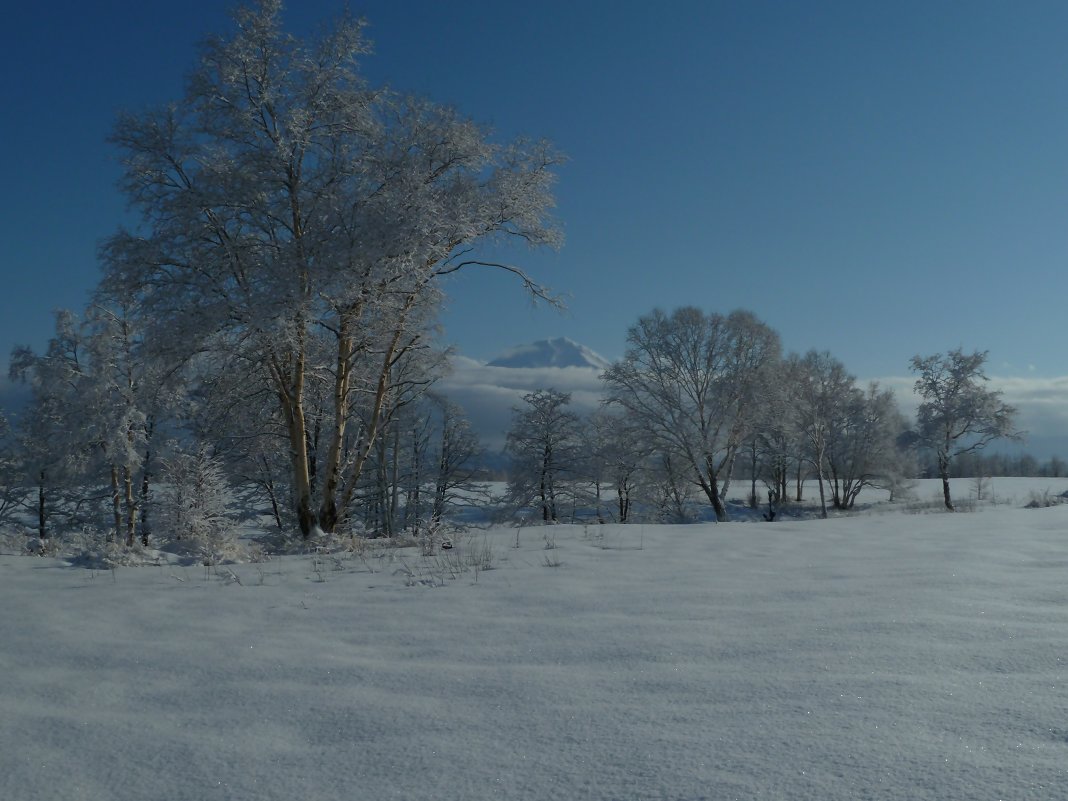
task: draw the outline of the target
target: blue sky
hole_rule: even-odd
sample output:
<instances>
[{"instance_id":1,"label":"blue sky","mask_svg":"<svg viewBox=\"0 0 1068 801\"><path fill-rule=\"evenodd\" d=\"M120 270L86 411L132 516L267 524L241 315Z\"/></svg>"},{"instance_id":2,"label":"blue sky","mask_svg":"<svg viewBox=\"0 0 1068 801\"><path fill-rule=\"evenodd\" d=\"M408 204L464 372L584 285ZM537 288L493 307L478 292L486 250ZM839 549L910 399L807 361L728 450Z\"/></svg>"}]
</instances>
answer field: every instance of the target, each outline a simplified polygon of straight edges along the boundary
<instances>
[{"instance_id":1,"label":"blue sky","mask_svg":"<svg viewBox=\"0 0 1068 801\"><path fill-rule=\"evenodd\" d=\"M444 319L447 339L473 359L488 359L508 346L550 336L568 336L612 358L622 354L626 328L650 308L693 304L716 312L746 307L781 332L787 350L829 349L861 377L904 375L909 357L959 346L991 350L991 370L999 375L1050 378L1066 375L1063 342L1068 273L1068 3L900 3L620 2L412 2L372 0L351 6L368 19L376 53L365 61L368 78L452 104L506 136L548 136L571 160L560 171L557 209L568 239L560 253L524 255L524 265L570 298L567 314L531 309L517 285L496 274L471 275L456 282ZM82 308L97 277L95 247L125 219L114 149L105 141L116 114L178 98L200 39L229 25L224 3L193 0L181 3L57 2L9 8L0 60L4 76L0 141L7 159L1 209L0 359L21 341L41 348L51 331L51 308ZM341 2L308 0L288 7L289 28L306 33L340 9Z\"/></svg>"}]
</instances>

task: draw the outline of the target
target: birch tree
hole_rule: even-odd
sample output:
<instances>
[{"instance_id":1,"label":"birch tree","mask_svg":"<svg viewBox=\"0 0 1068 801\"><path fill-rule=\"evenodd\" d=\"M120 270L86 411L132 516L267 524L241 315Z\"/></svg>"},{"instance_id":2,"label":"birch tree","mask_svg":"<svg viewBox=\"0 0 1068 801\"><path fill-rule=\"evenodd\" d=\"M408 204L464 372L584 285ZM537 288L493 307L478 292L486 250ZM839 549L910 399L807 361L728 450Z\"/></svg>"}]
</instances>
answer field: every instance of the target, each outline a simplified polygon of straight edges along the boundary
<instances>
[{"instance_id":1,"label":"birch tree","mask_svg":"<svg viewBox=\"0 0 1068 801\"><path fill-rule=\"evenodd\" d=\"M161 109L120 118L113 138L123 152L123 188L143 221L139 231L117 233L104 248L109 283L140 288L148 317L192 348L212 349L260 365L286 427L294 508L302 533L337 528L380 433L393 367L406 351L419 346L426 329L418 322L432 316L442 301L442 278L461 269L489 266L512 273L536 299L550 295L518 266L492 258L494 244L507 239L533 246L558 245L560 236L551 218L553 170L560 157L546 142L493 143L488 131L445 106L366 85L357 66L368 49L361 22L343 14L318 40L304 42L282 32L279 0L265 0L235 13L236 32L209 40L182 99ZM329 380L320 453L309 453L309 383ZM358 450L344 457L357 393L370 405ZM316 361L314 339L329 346L329 359Z\"/></svg>"},{"instance_id":2,"label":"birch tree","mask_svg":"<svg viewBox=\"0 0 1068 801\"><path fill-rule=\"evenodd\" d=\"M556 523L559 517L559 498L565 493L564 480L574 477L579 467L579 417L569 409L571 394L547 388L523 395L525 406L513 408L513 423L507 435L506 450L513 459L509 483L509 495L516 506L536 505L544 523Z\"/></svg>"},{"instance_id":3,"label":"birch tree","mask_svg":"<svg viewBox=\"0 0 1068 801\"><path fill-rule=\"evenodd\" d=\"M480 492L475 481L477 473L477 464L483 450L478 438L459 406L441 397L434 397L430 399L436 407L439 418L437 429L437 442L431 451L433 466L434 486L431 511L431 524L439 524L449 506L468 501Z\"/></svg>"},{"instance_id":4,"label":"birch tree","mask_svg":"<svg viewBox=\"0 0 1068 801\"><path fill-rule=\"evenodd\" d=\"M843 429L834 439L827 453L827 459L831 483L832 502L837 509L852 509L860 492L866 487L877 486L895 487L901 482L899 474L906 464L897 441L909 426L899 410L892 390L882 388L874 381L865 390L855 387L849 392Z\"/></svg>"},{"instance_id":5,"label":"birch tree","mask_svg":"<svg viewBox=\"0 0 1068 801\"><path fill-rule=\"evenodd\" d=\"M843 434L848 405L854 389L855 380L842 363L827 352L810 351L798 361L795 408L798 426L806 441L809 460L815 470L820 495L821 517L827 518L826 477L828 452Z\"/></svg>"},{"instance_id":6,"label":"birch tree","mask_svg":"<svg viewBox=\"0 0 1068 801\"><path fill-rule=\"evenodd\" d=\"M943 354L939 353L926 357L914 356L910 362L911 370L919 375L913 389L921 400L917 413L917 442L934 452L943 486L944 503L947 510L954 511L949 482L951 463L959 456L979 451L998 438L1017 439L1021 436L1014 424L1016 409L1002 401L1002 392L986 389L988 379L984 368L989 353L977 351L968 354L959 348Z\"/></svg>"},{"instance_id":7,"label":"birch tree","mask_svg":"<svg viewBox=\"0 0 1068 801\"><path fill-rule=\"evenodd\" d=\"M85 372L88 368L81 327L76 315L66 310L56 311L55 332L43 354L36 354L27 345L13 348L10 360L10 378L27 384L31 390L30 402L20 417L17 436L19 441L20 467L27 484L34 487L38 537L43 540L51 538L53 531L51 523L62 505L81 512L88 499L83 496L93 449L83 431L90 425L80 417L82 411L81 398L86 389ZM74 489L80 486L81 497L73 497Z\"/></svg>"},{"instance_id":8,"label":"birch tree","mask_svg":"<svg viewBox=\"0 0 1068 801\"><path fill-rule=\"evenodd\" d=\"M157 363L147 354L129 307L94 304L83 317L66 311L57 313L56 331L44 355L36 355L28 348L16 348L11 361L12 375L29 381L34 396L25 424L27 464L34 464L39 496L39 529L44 530L46 497L50 475L91 494L77 504L93 503L92 490L105 485L112 519L109 538L133 544L148 476L142 473L164 384Z\"/></svg>"}]
</instances>

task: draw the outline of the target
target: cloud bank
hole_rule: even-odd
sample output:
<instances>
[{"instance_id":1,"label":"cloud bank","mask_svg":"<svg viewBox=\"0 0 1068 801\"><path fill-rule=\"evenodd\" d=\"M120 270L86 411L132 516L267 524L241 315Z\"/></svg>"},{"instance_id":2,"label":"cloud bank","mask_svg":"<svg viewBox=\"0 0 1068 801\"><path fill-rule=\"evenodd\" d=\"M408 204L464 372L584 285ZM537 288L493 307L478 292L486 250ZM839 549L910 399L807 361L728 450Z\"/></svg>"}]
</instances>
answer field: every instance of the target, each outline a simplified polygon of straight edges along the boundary
<instances>
[{"instance_id":1,"label":"cloud bank","mask_svg":"<svg viewBox=\"0 0 1068 801\"><path fill-rule=\"evenodd\" d=\"M600 369L586 367L533 367L515 368L490 366L462 356L454 356L451 361L453 372L436 386L440 392L463 407L486 447L494 451L503 447L506 433L511 424L513 407L522 407L522 396L538 389L553 389L572 394L572 409L581 415L597 409L601 401Z\"/></svg>"},{"instance_id":2,"label":"cloud bank","mask_svg":"<svg viewBox=\"0 0 1068 801\"><path fill-rule=\"evenodd\" d=\"M1018 409L1017 428L1027 433L1021 443L996 443L990 446L992 450L1007 452L1026 451L1041 459L1056 455L1068 458L1068 376L1042 378L1033 376L1017 377L991 376L988 385L989 389L1002 392L1004 401ZM901 411L913 420L920 400L913 392L914 377L895 376L877 379L882 386L894 389Z\"/></svg>"},{"instance_id":3,"label":"cloud bank","mask_svg":"<svg viewBox=\"0 0 1068 801\"><path fill-rule=\"evenodd\" d=\"M490 366L462 356L453 358L454 372L438 385L441 391L464 408L486 446L492 450L502 448L512 418L511 409L522 405L522 395L536 390L551 388L571 393L574 411L585 414L597 408L602 398L600 371L593 368L571 367L544 367L510 368ZM990 447L1003 452L1027 451L1043 460L1055 455L1068 459L1068 376L1043 378L1031 376L1021 377L992 376L988 387L1002 392L1005 401L1018 409L1017 427L1026 433L1022 443L1001 442ZM890 376L876 379L883 386L894 390L902 411L910 420L914 419L919 400L913 392L915 378L910 376Z\"/></svg>"}]
</instances>

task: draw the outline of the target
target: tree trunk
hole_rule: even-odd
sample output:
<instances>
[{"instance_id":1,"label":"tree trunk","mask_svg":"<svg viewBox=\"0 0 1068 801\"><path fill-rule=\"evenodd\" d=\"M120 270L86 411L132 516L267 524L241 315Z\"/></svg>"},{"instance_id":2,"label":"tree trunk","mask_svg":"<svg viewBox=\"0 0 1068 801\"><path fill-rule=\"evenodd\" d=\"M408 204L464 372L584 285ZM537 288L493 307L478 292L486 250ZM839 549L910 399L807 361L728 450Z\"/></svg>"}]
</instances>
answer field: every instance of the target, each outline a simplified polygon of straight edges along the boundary
<instances>
[{"instance_id":1,"label":"tree trunk","mask_svg":"<svg viewBox=\"0 0 1068 801\"><path fill-rule=\"evenodd\" d=\"M366 461L370 455L381 426L387 421L383 420L383 412L389 391L392 387L392 369L399 352L403 353L406 348L401 348L401 338L404 333L408 315L417 300L417 294L413 293L406 300L396 319L391 339L382 356L382 362L379 370L374 398L368 411L368 426L366 432L366 440L356 454L349 469L346 486L339 503L335 504L333 497L329 498L332 508L332 526L341 520L349 506ZM324 503L328 500L324 492Z\"/></svg>"},{"instance_id":2,"label":"tree trunk","mask_svg":"<svg viewBox=\"0 0 1068 801\"><path fill-rule=\"evenodd\" d=\"M391 537L396 527L397 513L399 508L400 458L400 430L398 426L394 426L392 449L390 484L390 496L389 501L390 505Z\"/></svg>"},{"instance_id":3,"label":"tree trunk","mask_svg":"<svg viewBox=\"0 0 1068 801\"><path fill-rule=\"evenodd\" d=\"M751 509L756 509L758 505L758 501L756 492L758 460L756 442L754 438L751 448L751 489L749 503Z\"/></svg>"},{"instance_id":4,"label":"tree trunk","mask_svg":"<svg viewBox=\"0 0 1068 801\"><path fill-rule=\"evenodd\" d=\"M821 518L826 519L828 516L826 504L824 482L822 471L817 471L818 482L821 508Z\"/></svg>"},{"instance_id":5,"label":"tree trunk","mask_svg":"<svg viewBox=\"0 0 1068 801\"><path fill-rule=\"evenodd\" d=\"M391 537L393 533L392 514L389 499L389 472L387 460L388 456L386 437L379 437L376 444L376 478L375 495L380 512L379 526L380 534Z\"/></svg>"},{"instance_id":6,"label":"tree trunk","mask_svg":"<svg viewBox=\"0 0 1068 801\"><path fill-rule=\"evenodd\" d=\"M305 540L309 538L317 524L316 516L312 509L312 497L306 447L305 421L302 406L298 403L293 407L289 422L292 469L294 474L294 487L297 517L302 536Z\"/></svg>"},{"instance_id":7,"label":"tree trunk","mask_svg":"<svg viewBox=\"0 0 1068 801\"><path fill-rule=\"evenodd\" d=\"M150 470L151 450L146 450L142 474L140 509L140 524L142 545L148 547L150 535L149 514L150 484L151 475ZM150 437L152 428L150 426L149 433Z\"/></svg>"},{"instance_id":8,"label":"tree trunk","mask_svg":"<svg viewBox=\"0 0 1068 801\"><path fill-rule=\"evenodd\" d=\"M290 353L281 355L274 352L272 345L267 346L268 359L267 364L286 423L289 442L289 458L293 484L293 502L302 536L306 541L318 524L312 503L306 414L304 408L304 389L306 365L303 348L304 320L298 316L297 323L299 342Z\"/></svg>"},{"instance_id":9,"label":"tree trunk","mask_svg":"<svg viewBox=\"0 0 1068 801\"><path fill-rule=\"evenodd\" d=\"M47 527L46 502L46 474L44 470L39 472L38 502L38 530L39 538L43 541L49 538L49 534Z\"/></svg>"},{"instance_id":10,"label":"tree trunk","mask_svg":"<svg viewBox=\"0 0 1068 801\"><path fill-rule=\"evenodd\" d=\"M110 468L110 478L112 498L112 505L114 532L108 537L108 541L118 541L122 534L123 523L122 519L121 498L118 465L112 464Z\"/></svg>"},{"instance_id":11,"label":"tree trunk","mask_svg":"<svg viewBox=\"0 0 1068 801\"><path fill-rule=\"evenodd\" d=\"M720 493L717 478L711 477L709 487L710 485L709 499L716 515L717 522L729 522L729 517Z\"/></svg>"},{"instance_id":12,"label":"tree trunk","mask_svg":"<svg viewBox=\"0 0 1068 801\"><path fill-rule=\"evenodd\" d=\"M336 363L334 393L334 413L330 435L330 442L324 466L325 476L319 516L321 525L325 531L333 531L340 520L336 498L339 486L343 446L349 411L351 361L353 350L351 338L348 332L348 315L342 315L339 325L337 359Z\"/></svg>"},{"instance_id":13,"label":"tree trunk","mask_svg":"<svg viewBox=\"0 0 1068 801\"><path fill-rule=\"evenodd\" d=\"M307 540L318 523L312 504L308 449L307 426L303 404L304 370L304 358L298 354L294 359L292 380L289 379L287 370L282 365L280 359L272 354L270 361L270 368L275 387L286 421L290 452L289 457L293 483L293 501L303 539Z\"/></svg>"},{"instance_id":14,"label":"tree trunk","mask_svg":"<svg viewBox=\"0 0 1068 801\"><path fill-rule=\"evenodd\" d=\"M543 522L555 521L555 509L550 510L551 478L549 475L549 467L551 456L551 450L547 447L543 453L542 467L539 479L539 489L543 514Z\"/></svg>"},{"instance_id":15,"label":"tree trunk","mask_svg":"<svg viewBox=\"0 0 1068 801\"><path fill-rule=\"evenodd\" d=\"M940 454L938 460L940 476L942 480L943 487L944 503L947 510L952 511L956 511L951 499L949 479L949 460Z\"/></svg>"},{"instance_id":16,"label":"tree trunk","mask_svg":"<svg viewBox=\"0 0 1068 801\"><path fill-rule=\"evenodd\" d=\"M413 529L415 536L419 537L421 524L421 514L422 452L418 429L417 427L413 427L411 474L408 482L409 488L405 504L405 522Z\"/></svg>"},{"instance_id":17,"label":"tree trunk","mask_svg":"<svg viewBox=\"0 0 1068 801\"><path fill-rule=\"evenodd\" d=\"M126 547L132 547L134 543L137 519L137 505L133 486L134 486L132 473L129 467L123 467L123 481L124 497L126 520Z\"/></svg>"},{"instance_id":18,"label":"tree trunk","mask_svg":"<svg viewBox=\"0 0 1068 801\"><path fill-rule=\"evenodd\" d=\"M714 473L710 469L708 478L702 477L700 485L715 513L717 522L729 522L729 517L722 498L718 481Z\"/></svg>"},{"instance_id":19,"label":"tree trunk","mask_svg":"<svg viewBox=\"0 0 1068 801\"><path fill-rule=\"evenodd\" d=\"M733 475L733 471L738 452L737 446L731 446L729 450L718 474L723 476L722 486L718 492L721 497L725 498L728 494Z\"/></svg>"},{"instance_id":20,"label":"tree trunk","mask_svg":"<svg viewBox=\"0 0 1068 801\"><path fill-rule=\"evenodd\" d=\"M821 509L821 518L825 519L828 517L825 494L825 483L822 464L823 460L823 454L818 452L815 464L818 481Z\"/></svg>"}]
</instances>

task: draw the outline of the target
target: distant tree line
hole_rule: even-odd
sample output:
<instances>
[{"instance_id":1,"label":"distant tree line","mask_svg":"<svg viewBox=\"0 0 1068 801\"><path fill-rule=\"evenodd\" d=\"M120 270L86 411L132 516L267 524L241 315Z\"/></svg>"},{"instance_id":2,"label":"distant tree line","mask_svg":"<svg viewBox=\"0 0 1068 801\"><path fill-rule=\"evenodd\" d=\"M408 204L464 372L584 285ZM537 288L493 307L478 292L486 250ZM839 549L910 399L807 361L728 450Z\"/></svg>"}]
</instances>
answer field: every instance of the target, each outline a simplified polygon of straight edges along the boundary
<instances>
[{"instance_id":1,"label":"distant tree line","mask_svg":"<svg viewBox=\"0 0 1068 801\"><path fill-rule=\"evenodd\" d=\"M1056 456L1041 460L1028 453L1008 454L995 452L964 455L957 459L950 469L950 478L998 477L1049 477L1053 478L1068 477L1068 462ZM932 454L923 454L919 466L918 478L938 478L937 459Z\"/></svg>"},{"instance_id":2,"label":"distant tree line","mask_svg":"<svg viewBox=\"0 0 1068 801\"><path fill-rule=\"evenodd\" d=\"M782 355L778 334L748 311L723 315L685 306L669 314L656 309L629 329L627 354L603 373L605 407L584 421L569 410L570 395L551 389L530 393L515 411L506 449L512 457L509 498L515 506L533 509L543 523L561 520L562 509L592 506L598 521L606 518L605 489L615 499L614 518L626 523L638 509L650 510L658 520L681 521L693 518L696 496L705 500L718 522L731 519L726 501L732 482L745 479L748 506L768 505L764 517L772 521L783 505L803 502L806 481L815 481L821 517L830 509L849 510L865 487L884 488L893 500L917 473L919 459L932 462L931 475L943 479L945 508L953 510L949 477L978 458L990 441L1017 436L1012 423L1016 411L985 386L985 353L967 354L960 350L912 359L921 405L914 425L899 412L893 393L874 382L862 387L840 361L827 352Z\"/></svg>"},{"instance_id":3,"label":"distant tree line","mask_svg":"<svg viewBox=\"0 0 1068 801\"><path fill-rule=\"evenodd\" d=\"M748 311L721 315L686 306L668 314L657 309L629 329L627 355L604 372L605 407L584 422L568 411L569 395L550 389L525 395L526 406L516 409L507 447L513 458L510 498L520 505L532 506L544 522L560 519L561 496L574 505L592 503L597 519L630 520L639 508L664 521L691 520L698 496L710 507L717 521L731 518L726 501L732 483L744 478L749 505L768 503L770 517L780 505L803 501L805 480L816 479L822 516L828 508L851 509L864 486L899 487L914 471L914 455L904 437L909 425L898 411L892 392L874 384L862 387L837 359L825 352L782 355L778 334Z\"/></svg>"}]
</instances>

